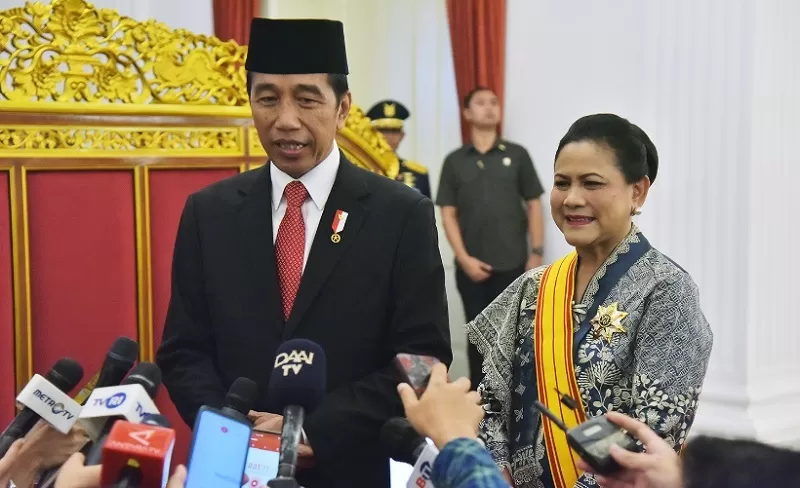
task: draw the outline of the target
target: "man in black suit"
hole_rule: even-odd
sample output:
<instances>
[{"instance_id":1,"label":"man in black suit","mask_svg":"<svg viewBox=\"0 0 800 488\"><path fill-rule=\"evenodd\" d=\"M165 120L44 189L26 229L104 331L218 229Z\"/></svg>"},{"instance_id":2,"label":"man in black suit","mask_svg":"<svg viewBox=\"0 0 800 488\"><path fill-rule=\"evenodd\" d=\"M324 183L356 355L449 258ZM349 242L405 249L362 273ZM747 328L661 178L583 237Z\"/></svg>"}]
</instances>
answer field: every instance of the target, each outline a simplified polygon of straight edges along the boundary
<instances>
[{"instance_id":1,"label":"man in black suit","mask_svg":"<svg viewBox=\"0 0 800 488\"><path fill-rule=\"evenodd\" d=\"M156 356L169 394L184 420L191 425L201 405L221 406L226 391L237 377L250 377L259 384L256 425L280 430L280 412L267 413L268 383L276 350L283 341L304 337L321 345L327 354L328 394L320 407L306 418L304 426L308 448L313 451L314 468L298 471L298 480L304 487L389 487L388 459L379 443L379 430L386 419L403 412L396 389L399 378L392 365L393 355L402 352L435 356L448 365L452 359L446 304L444 277L431 201L402 184L352 165L338 149L335 140L336 130L342 127L351 105L342 23L324 20L282 20L254 19L246 65L254 123L270 161L263 167L222 181L189 196L180 220L173 261L172 293L162 343Z\"/></svg>"}]
</instances>

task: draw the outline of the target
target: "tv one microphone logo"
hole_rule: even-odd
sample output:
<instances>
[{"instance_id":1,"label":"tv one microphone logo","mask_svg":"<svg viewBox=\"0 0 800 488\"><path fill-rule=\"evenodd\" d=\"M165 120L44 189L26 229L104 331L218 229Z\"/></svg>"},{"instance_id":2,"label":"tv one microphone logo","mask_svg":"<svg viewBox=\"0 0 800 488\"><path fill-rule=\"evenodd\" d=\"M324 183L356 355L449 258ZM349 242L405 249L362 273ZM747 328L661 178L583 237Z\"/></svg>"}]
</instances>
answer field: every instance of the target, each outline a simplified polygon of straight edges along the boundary
<instances>
[{"instance_id":1,"label":"tv one microphone logo","mask_svg":"<svg viewBox=\"0 0 800 488\"><path fill-rule=\"evenodd\" d=\"M313 365L314 353L312 352L292 350L291 353L282 352L277 355L275 360L274 369L282 368L283 372L283 376L288 376L291 372L295 375L299 374L304 365Z\"/></svg>"},{"instance_id":2,"label":"tv one microphone logo","mask_svg":"<svg viewBox=\"0 0 800 488\"><path fill-rule=\"evenodd\" d=\"M53 414L55 415L59 415L69 420L73 419L75 415L67 411L63 403L57 402L38 389L34 391L34 397L38 399L43 402L46 406L50 407Z\"/></svg>"},{"instance_id":3,"label":"tv one microphone logo","mask_svg":"<svg viewBox=\"0 0 800 488\"><path fill-rule=\"evenodd\" d=\"M431 471L432 467L430 461L424 461L421 465L419 469L420 474L415 481L415 484L420 488L433 488L433 484L431 482Z\"/></svg>"}]
</instances>

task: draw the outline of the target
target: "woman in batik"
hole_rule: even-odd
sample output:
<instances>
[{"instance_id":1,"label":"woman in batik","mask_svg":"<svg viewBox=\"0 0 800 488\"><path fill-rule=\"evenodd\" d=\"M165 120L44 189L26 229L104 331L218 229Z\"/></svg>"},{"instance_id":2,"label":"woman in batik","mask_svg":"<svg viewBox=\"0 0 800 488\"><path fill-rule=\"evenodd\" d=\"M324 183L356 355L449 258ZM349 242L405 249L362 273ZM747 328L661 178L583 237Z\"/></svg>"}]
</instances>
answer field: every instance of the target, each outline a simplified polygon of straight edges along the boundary
<instances>
[{"instance_id":1,"label":"woman in batik","mask_svg":"<svg viewBox=\"0 0 800 488\"><path fill-rule=\"evenodd\" d=\"M486 414L481 431L497 464L517 487L567 488L597 486L593 477L576 468L577 456L568 448L565 435L533 407L536 399L552 410L570 427L613 410L642 420L679 450L692 424L711 349L713 336L700 307L697 287L688 273L651 245L632 220L643 205L657 174L658 158L655 146L640 128L613 114L597 114L578 119L561 140L556 153L554 183L550 199L552 217L574 251L550 265L525 272L467 327L468 336L484 356L485 379L479 387L485 401Z\"/></svg>"}]
</instances>

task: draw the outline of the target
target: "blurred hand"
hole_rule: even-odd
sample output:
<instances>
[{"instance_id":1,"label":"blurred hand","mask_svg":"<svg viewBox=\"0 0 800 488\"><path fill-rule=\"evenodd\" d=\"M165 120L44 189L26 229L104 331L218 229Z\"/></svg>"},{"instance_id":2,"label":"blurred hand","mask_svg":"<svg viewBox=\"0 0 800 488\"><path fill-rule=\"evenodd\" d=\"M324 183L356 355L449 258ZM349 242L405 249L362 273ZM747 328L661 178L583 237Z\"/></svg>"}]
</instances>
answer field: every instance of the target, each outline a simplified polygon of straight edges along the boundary
<instances>
[{"instance_id":1,"label":"blurred hand","mask_svg":"<svg viewBox=\"0 0 800 488\"><path fill-rule=\"evenodd\" d=\"M471 256L467 256L459 261L459 264L462 269L473 282L480 282L484 281L490 277L492 273L492 267L488 264L478 259Z\"/></svg>"},{"instance_id":2,"label":"blurred hand","mask_svg":"<svg viewBox=\"0 0 800 488\"><path fill-rule=\"evenodd\" d=\"M680 460L673 448L642 422L617 412L608 412L608 419L616 425L626 430L645 446L646 452L642 453L633 453L613 445L610 451L613 458L622 466L622 470L612 475L604 476L596 474L595 478L603 488L683 488ZM585 463L579 460L578 468L591 473L596 473Z\"/></svg>"},{"instance_id":3,"label":"blurred hand","mask_svg":"<svg viewBox=\"0 0 800 488\"><path fill-rule=\"evenodd\" d=\"M167 483L166 488L184 488L187 472L185 465L178 465Z\"/></svg>"},{"instance_id":4,"label":"blurred hand","mask_svg":"<svg viewBox=\"0 0 800 488\"><path fill-rule=\"evenodd\" d=\"M84 466L85 458L81 453L75 453L63 464L55 483L55 488L100 488L101 484L101 465L89 466Z\"/></svg>"},{"instance_id":5,"label":"blurred hand","mask_svg":"<svg viewBox=\"0 0 800 488\"><path fill-rule=\"evenodd\" d=\"M254 430L260 430L277 433L281 433L283 417L280 415L270 413L253 411L251 410L248 415L248 417L253 423Z\"/></svg>"},{"instance_id":6,"label":"blurred hand","mask_svg":"<svg viewBox=\"0 0 800 488\"><path fill-rule=\"evenodd\" d=\"M463 377L449 384L446 365L440 363L433 366L427 389L419 399L411 386L404 383L398 384L398 392L402 400L407 418L418 433L431 438L440 449L448 442L459 437L477 438L478 426L484 415L484 409L479 405L480 395L475 391L470 391L470 380Z\"/></svg>"},{"instance_id":7,"label":"blurred hand","mask_svg":"<svg viewBox=\"0 0 800 488\"><path fill-rule=\"evenodd\" d=\"M5 455L0 460L0 487L5 487L9 485L9 482L12 477L12 470L18 460L19 454L24 444L24 439L19 439L13 443Z\"/></svg>"},{"instance_id":8,"label":"blurred hand","mask_svg":"<svg viewBox=\"0 0 800 488\"><path fill-rule=\"evenodd\" d=\"M539 256L535 254L531 254L527 261L525 269L526 271L537 268L542 265L543 260L542 256Z\"/></svg>"},{"instance_id":9,"label":"blurred hand","mask_svg":"<svg viewBox=\"0 0 800 488\"><path fill-rule=\"evenodd\" d=\"M52 468L61 465L73 454L80 450L88 440L88 436L79 424L75 424L68 434L63 434L53 428L41 419L27 435L25 445L21 454L31 462L36 462L39 470Z\"/></svg>"},{"instance_id":10,"label":"blurred hand","mask_svg":"<svg viewBox=\"0 0 800 488\"><path fill-rule=\"evenodd\" d=\"M254 424L253 429L280 434L282 430L283 422L283 417L280 415L262 412L250 411L248 417ZM314 454L312 448L301 441L301 443L298 448L298 457L303 458L313 457ZM299 463L299 467L306 468L308 463Z\"/></svg>"}]
</instances>

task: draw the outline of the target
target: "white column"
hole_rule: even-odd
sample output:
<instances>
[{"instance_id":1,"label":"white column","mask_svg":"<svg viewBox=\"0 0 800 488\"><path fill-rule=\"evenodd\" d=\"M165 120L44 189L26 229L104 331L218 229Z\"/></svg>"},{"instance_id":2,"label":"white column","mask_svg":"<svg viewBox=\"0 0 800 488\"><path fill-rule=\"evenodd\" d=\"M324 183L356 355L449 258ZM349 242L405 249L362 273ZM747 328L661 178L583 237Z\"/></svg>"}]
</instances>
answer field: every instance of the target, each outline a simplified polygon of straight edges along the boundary
<instances>
[{"instance_id":1,"label":"white column","mask_svg":"<svg viewBox=\"0 0 800 488\"><path fill-rule=\"evenodd\" d=\"M614 112L640 125L657 144L661 160L659 175L638 222L654 245L688 270L700 287L702 305L715 333L714 347L694 433L749 436L772 442L791 443L800 440L800 384L795 373L800 366L798 321L791 309L798 296L800 265L796 249L793 194L797 161L792 143L800 132L800 100L795 93L800 81L800 39L791 22L800 16L800 4L791 0L673 0L667 3L620 0L611 5L582 0L551 2L544 0L509 0L507 74L506 135L529 147L546 186L552 183L553 156L559 139L577 117L596 112ZM558 230L551 224L547 230L547 257L550 261L569 249Z\"/></svg>"}]
</instances>

